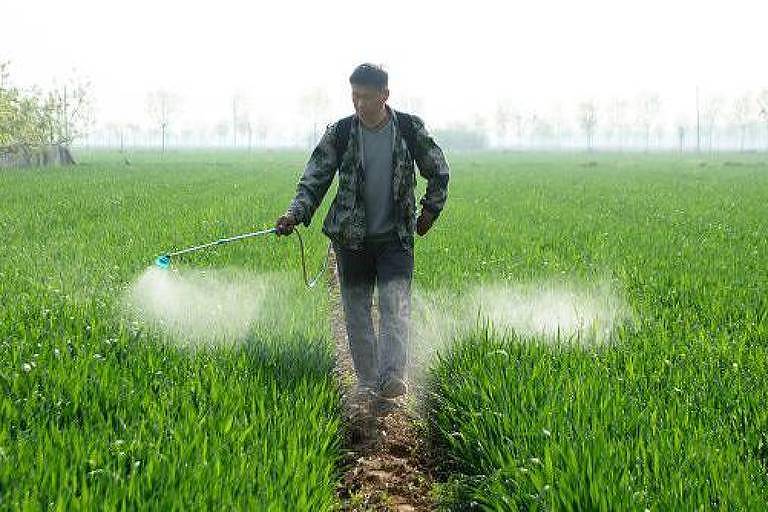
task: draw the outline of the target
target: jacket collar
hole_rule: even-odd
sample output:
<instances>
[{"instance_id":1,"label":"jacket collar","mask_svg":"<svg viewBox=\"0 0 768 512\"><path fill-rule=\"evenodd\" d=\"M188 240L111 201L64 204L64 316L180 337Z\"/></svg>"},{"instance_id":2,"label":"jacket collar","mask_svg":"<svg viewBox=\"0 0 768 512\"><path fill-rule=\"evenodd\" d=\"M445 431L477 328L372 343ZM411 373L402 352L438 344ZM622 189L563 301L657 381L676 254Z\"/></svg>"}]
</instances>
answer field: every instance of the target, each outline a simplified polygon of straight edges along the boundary
<instances>
[{"instance_id":1,"label":"jacket collar","mask_svg":"<svg viewBox=\"0 0 768 512\"><path fill-rule=\"evenodd\" d=\"M397 127L397 118L396 111L387 104L384 104L385 108L389 114L392 121L396 129ZM359 130L362 124L358 114L354 113L352 117L352 126L355 132Z\"/></svg>"},{"instance_id":2,"label":"jacket collar","mask_svg":"<svg viewBox=\"0 0 768 512\"><path fill-rule=\"evenodd\" d=\"M352 117L352 124L350 132L350 139L349 144L355 144L354 147L358 147L361 139L361 132L362 124L357 113L354 113ZM393 149L399 146L401 136L398 125L397 112L387 104L385 104L385 108L388 112L393 125L393 137L392 142Z\"/></svg>"}]
</instances>

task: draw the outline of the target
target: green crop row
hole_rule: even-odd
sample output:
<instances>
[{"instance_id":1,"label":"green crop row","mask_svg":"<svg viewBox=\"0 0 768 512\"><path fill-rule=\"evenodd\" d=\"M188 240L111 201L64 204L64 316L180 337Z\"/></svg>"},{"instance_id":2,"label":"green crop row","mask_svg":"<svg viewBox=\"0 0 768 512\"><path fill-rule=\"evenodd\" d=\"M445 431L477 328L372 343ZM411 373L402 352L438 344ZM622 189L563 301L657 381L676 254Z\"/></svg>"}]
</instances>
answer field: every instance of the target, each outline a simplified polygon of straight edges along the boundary
<instances>
[{"instance_id":1,"label":"green crop row","mask_svg":"<svg viewBox=\"0 0 768 512\"><path fill-rule=\"evenodd\" d=\"M214 154L177 155L162 162L154 155L137 155L130 166L124 166L116 154L97 154L74 169L0 172L0 346L0 508L32 510L189 509L326 510L333 506L340 438L338 391L332 377L327 302L322 290L306 291L301 284L295 240L259 239L178 261L180 271L218 267L259 274L281 274L263 307L269 310L245 338L225 346L197 349L125 314L125 298L138 278L160 252L269 226L289 198L300 161L293 155L262 155L257 161ZM309 239L311 261L319 261L325 245L318 235Z\"/></svg>"},{"instance_id":2,"label":"green crop row","mask_svg":"<svg viewBox=\"0 0 768 512\"><path fill-rule=\"evenodd\" d=\"M416 241L416 332L419 349L440 349L437 359L427 359L426 420L436 462L447 483L438 486L443 505L455 509L479 507L491 510L659 510L764 509L768 500L768 415L764 412L768 391L768 275L764 263L768 254L768 167L758 154L705 160L668 156L470 154L453 156L449 205L428 237ZM306 154L188 152L165 155L135 153L127 166L118 154L94 153L74 169L0 172L0 503L0 509L179 509L324 510L334 508L341 433L338 389L333 381L327 295L302 287L296 240L262 238L208 251L177 262L180 273L219 268L233 276L268 276L269 294L246 338L201 350L126 313L125 297L160 252L270 226L289 200ZM613 293L628 310L609 340L538 337L504 320L505 293L530 292L554 283ZM316 218L306 238L310 265L320 264L326 245ZM483 302L473 302L482 284L496 291ZM501 313L486 319L489 306ZM443 338L459 335L455 345Z\"/></svg>"},{"instance_id":3,"label":"green crop row","mask_svg":"<svg viewBox=\"0 0 768 512\"><path fill-rule=\"evenodd\" d=\"M430 372L426 398L430 432L443 472L452 476L442 492L455 509L476 507L488 510L764 510L768 505L768 275L765 264L768 253L768 165L758 157L727 156L708 161L671 156L599 157L567 156L495 156L457 158L451 209L433 243L422 251L422 282L433 288L468 289L480 282L535 283L557 278L577 282L610 281L630 307L633 320L620 325L606 344L586 345L521 334L484 321L436 361Z\"/></svg>"}]
</instances>

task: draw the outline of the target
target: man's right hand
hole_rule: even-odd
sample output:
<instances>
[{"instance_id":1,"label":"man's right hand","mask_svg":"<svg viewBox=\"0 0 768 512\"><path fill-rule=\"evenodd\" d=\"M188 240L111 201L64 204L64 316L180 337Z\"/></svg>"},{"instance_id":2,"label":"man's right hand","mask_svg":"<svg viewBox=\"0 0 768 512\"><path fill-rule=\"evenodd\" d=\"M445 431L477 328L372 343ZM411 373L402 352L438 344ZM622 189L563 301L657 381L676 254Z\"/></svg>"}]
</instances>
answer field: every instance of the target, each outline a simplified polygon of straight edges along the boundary
<instances>
[{"instance_id":1,"label":"man's right hand","mask_svg":"<svg viewBox=\"0 0 768 512\"><path fill-rule=\"evenodd\" d=\"M275 227L277 235L290 235L293 231L297 223L296 219L290 214L287 214L280 217L277 221Z\"/></svg>"}]
</instances>

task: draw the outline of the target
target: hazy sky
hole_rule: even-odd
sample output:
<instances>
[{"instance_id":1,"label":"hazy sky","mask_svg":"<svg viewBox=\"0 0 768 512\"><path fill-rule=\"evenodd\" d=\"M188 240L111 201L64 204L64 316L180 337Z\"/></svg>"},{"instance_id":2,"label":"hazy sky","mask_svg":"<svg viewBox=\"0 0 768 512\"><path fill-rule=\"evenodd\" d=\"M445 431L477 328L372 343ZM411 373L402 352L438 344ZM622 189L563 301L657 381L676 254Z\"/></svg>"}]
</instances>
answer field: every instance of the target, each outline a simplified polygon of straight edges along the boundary
<instances>
[{"instance_id":1,"label":"hazy sky","mask_svg":"<svg viewBox=\"0 0 768 512\"><path fill-rule=\"evenodd\" d=\"M354 66L364 60L383 64L389 71L393 105L419 97L421 112L431 125L444 125L454 120L492 114L501 97L521 107L548 109L593 97L604 100L619 94L630 98L644 90L660 92L666 111L678 115L691 111L696 84L706 93L737 94L744 90L768 86L768 2L764 0L609 0L497 2L339 1L232 1L200 2L171 0L93 1L0 0L0 60L12 60L11 75L15 85L48 84L52 77L64 78L74 68L93 82L99 122L128 121L147 124L145 98L148 91L166 87L184 99L180 122L187 124L212 123L229 118L233 93L248 95L254 110L285 121L307 114L299 99L313 88L324 87L332 101L329 118L351 111L347 78Z\"/></svg>"}]
</instances>

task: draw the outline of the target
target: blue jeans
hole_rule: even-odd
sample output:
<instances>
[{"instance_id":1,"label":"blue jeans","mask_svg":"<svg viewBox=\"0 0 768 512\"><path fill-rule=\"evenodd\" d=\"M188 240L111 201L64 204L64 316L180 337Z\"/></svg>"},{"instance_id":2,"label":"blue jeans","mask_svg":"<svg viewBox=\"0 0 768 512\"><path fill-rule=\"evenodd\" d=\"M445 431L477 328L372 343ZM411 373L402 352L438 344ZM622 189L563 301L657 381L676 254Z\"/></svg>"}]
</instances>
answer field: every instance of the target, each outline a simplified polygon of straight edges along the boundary
<instances>
[{"instance_id":1,"label":"blue jeans","mask_svg":"<svg viewBox=\"0 0 768 512\"><path fill-rule=\"evenodd\" d=\"M351 250L334 243L349 345L359 384L373 387L393 377L403 379L405 375L411 306L411 285L414 265L413 246L403 244L397 239L384 241L369 241L359 250ZM379 318L379 338L375 337L371 312L374 284L378 291Z\"/></svg>"}]
</instances>

